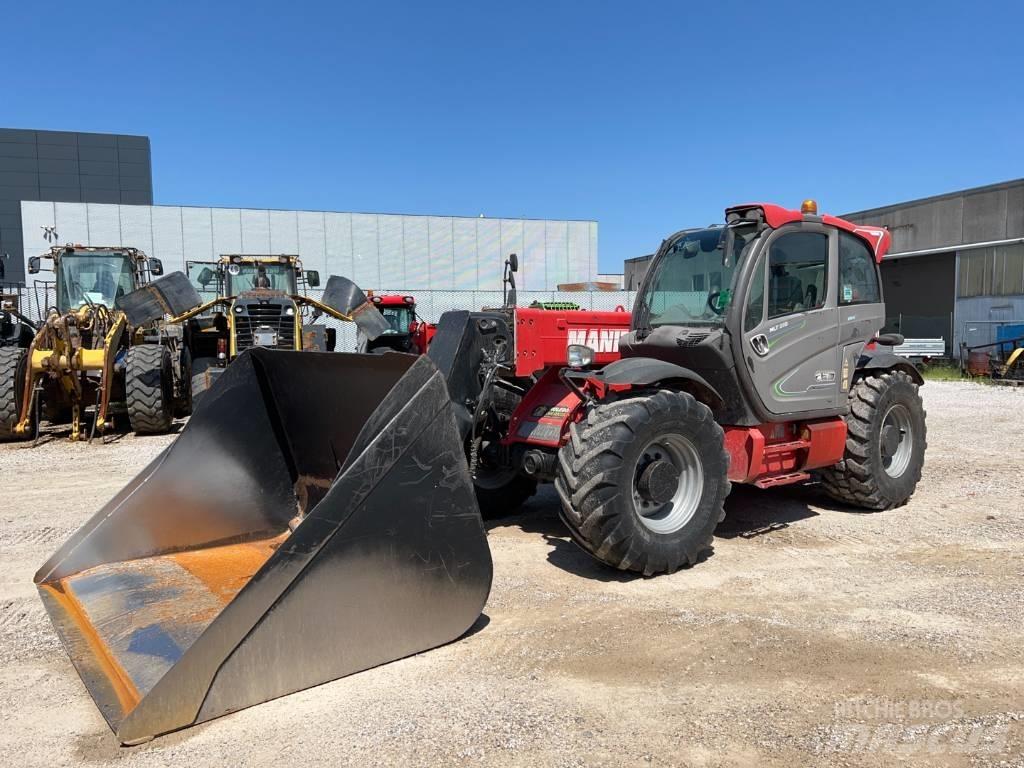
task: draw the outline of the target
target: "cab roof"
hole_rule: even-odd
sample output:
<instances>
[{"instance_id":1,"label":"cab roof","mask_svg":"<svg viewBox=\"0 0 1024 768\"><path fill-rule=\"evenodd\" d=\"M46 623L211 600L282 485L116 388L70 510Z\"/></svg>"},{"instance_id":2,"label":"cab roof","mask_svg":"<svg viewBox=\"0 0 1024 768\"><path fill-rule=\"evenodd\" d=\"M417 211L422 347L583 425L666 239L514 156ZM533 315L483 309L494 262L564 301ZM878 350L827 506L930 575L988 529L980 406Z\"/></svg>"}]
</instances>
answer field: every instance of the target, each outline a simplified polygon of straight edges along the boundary
<instances>
[{"instance_id":1,"label":"cab roof","mask_svg":"<svg viewBox=\"0 0 1024 768\"><path fill-rule=\"evenodd\" d=\"M859 225L829 214L816 215L803 213L799 210L786 208L771 203L747 203L728 207L725 212L727 220L730 214L743 214L751 210L759 209L769 227L778 228L787 224L800 221L809 221L818 222L847 231L863 239L875 255L876 262L881 262L891 245L891 234L882 226Z\"/></svg>"}]
</instances>

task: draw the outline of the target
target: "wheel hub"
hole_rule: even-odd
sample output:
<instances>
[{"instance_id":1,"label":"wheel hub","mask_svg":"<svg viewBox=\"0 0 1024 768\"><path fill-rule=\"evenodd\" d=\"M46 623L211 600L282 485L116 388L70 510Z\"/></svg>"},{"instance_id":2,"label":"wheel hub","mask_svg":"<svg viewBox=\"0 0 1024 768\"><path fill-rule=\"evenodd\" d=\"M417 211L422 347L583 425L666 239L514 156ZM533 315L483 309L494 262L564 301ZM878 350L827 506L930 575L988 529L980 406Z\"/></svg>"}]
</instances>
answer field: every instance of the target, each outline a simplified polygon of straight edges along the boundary
<instances>
[{"instance_id":1,"label":"wheel hub","mask_svg":"<svg viewBox=\"0 0 1024 768\"><path fill-rule=\"evenodd\" d=\"M637 483L637 491L643 500L657 504L664 504L672 500L678 488L681 471L668 461L656 460L643 469Z\"/></svg>"},{"instance_id":2,"label":"wheel hub","mask_svg":"<svg viewBox=\"0 0 1024 768\"><path fill-rule=\"evenodd\" d=\"M899 445L901 435L899 429L892 425L888 425L882 430L881 439L881 450L884 457L889 458L894 455Z\"/></svg>"}]
</instances>

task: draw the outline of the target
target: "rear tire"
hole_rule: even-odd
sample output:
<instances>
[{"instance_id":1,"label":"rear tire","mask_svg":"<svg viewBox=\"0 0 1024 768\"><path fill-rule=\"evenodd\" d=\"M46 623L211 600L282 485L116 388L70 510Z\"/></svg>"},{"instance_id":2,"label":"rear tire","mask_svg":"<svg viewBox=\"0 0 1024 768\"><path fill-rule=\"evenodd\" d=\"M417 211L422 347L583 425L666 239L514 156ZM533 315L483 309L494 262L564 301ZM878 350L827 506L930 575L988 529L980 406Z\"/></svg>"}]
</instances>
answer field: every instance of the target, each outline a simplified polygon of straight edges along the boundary
<instances>
[{"instance_id":1,"label":"rear tire","mask_svg":"<svg viewBox=\"0 0 1024 768\"><path fill-rule=\"evenodd\" d=\"M908 374L901 371L888 371L866 376L855 383L849 393L850 414L846 418L848 430L844 457L837 465L821 471L822 486L828 495L838 501L867 509L882 510L901 506L908 501L921 477L926 447L926 415L917 385Z\"/></svg>"},{"instance_id":2,"label":"rear tire","mask_svg":"<svg viewBox=\"0 0 1024 768\"><path fill-rule=\"evenodd\" d=\"M715 528L724 516L724 501L731 487L727 477L729 461L722 428L715 422L710 410L687 393L664 390L596 406L581 423L570 425L570 440L561 448L555 486L562 502L561 516L576 542L598 560L617 568L649 575L672 572L695 563L710 546Z\"/></svg>"},{"instance_id":3,"label":"rear tire","mask_svg":"<svg viewBox=\"0 0 1024 768\"><path fill-rule=\"evenodd\" d=\"M2 347L0 351L0 441L8 441L23 439L28 436L15 435L13 430L18 421L24 387L26 358L24 349L15 347Z\"/></svg>"},{"instance_id":4,"label":"rear tire","mask_svg":"<svg viewBox=\"0 0 1024 768\"><path fill-rule=\"evenodd\" d=\"M136 434L157 434L169 431L173 418L173 379L170 352L165 346L158 344L140 344L129 348L126 363L126 398L130 425Z\"/></svg>"}]
</instances>

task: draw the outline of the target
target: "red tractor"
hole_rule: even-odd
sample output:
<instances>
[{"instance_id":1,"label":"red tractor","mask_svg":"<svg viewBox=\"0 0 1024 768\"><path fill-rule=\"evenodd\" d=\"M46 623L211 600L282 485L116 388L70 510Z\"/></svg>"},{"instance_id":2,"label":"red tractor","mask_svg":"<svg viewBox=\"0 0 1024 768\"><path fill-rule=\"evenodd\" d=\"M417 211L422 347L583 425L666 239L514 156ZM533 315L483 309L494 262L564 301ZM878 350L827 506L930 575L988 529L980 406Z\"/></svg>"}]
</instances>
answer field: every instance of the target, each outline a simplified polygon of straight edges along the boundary
<instances>
[{"instance_id":1,"label":"red tractor","mask_svg":"<svg viewBox=\"0 0 1024 768\"><path fill-rule=\"evenodd\" d=\"M369 290L368 297L387 322L389 328L372 341L365 341L363 351L370 353L393 351L421 354L425 353L432 337L435 326L424 322L417 316L415 298L410 295L375 294Z\"/></svg>"}]
</instances>

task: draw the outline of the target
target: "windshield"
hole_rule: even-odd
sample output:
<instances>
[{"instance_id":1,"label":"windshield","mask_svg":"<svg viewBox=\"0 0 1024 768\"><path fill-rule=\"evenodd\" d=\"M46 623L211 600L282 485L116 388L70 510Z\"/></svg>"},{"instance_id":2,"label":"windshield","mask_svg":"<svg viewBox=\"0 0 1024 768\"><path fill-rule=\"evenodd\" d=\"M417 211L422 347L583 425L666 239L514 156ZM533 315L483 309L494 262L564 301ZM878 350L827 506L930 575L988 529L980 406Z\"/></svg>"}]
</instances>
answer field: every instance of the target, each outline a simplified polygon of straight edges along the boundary
<instances>
[{"instance_id":1,"label":"windshield","mask_svg":"<svg viewBox=\"0 0 1024 768\"><path fill-rule=\"evenodd\" d=\"M58 309L63 313L91 303L114 307L115 299L133 291L133 269L129 258L123 254L109 253L91 253L87 254L65 254L59 258L57 276Z\"/></svg>"},{"instance_id":2,"label":"windshield","mask_svg":"<svg viewBox=\"0 0 1024 768\"><path fill-rule=\"evenodd\" d=\"M250 263L232 263L227 265L226 271L227 289L228 295L236 295L243 292L261 289L267 289L279 291L292 295L296 293L296 279L294 266L284 263Z\"/></svg>"},{"instance_id":3,"label":"windshield","mask_svg":"<svg viewBox=\"0 0 1024 768\"><path fill-rule=\"evenodd\" d=\"M410 325L414 319L413 313L409 308L403 307L384 307L380 309L381 313L390 326L388 330L384 331L384 335L408 334Z\"/></svg>"},{"instance_id":4,"label":"windshield","mask_svg":"<svg viewBox=\"0 0 1024 768\"><path fill-rule=\"evenodd\" d=\"M734 275L743 257L746 246L756 234L755 225L744 225L730 229L726 227L684 232L668 243L654 268L655 272L649 278L642 300L648 327L665 325L718 325L724 323L724 315L732 300ZM730 253L726 253L727 241Z\"/></svg>"}]
</instances>

